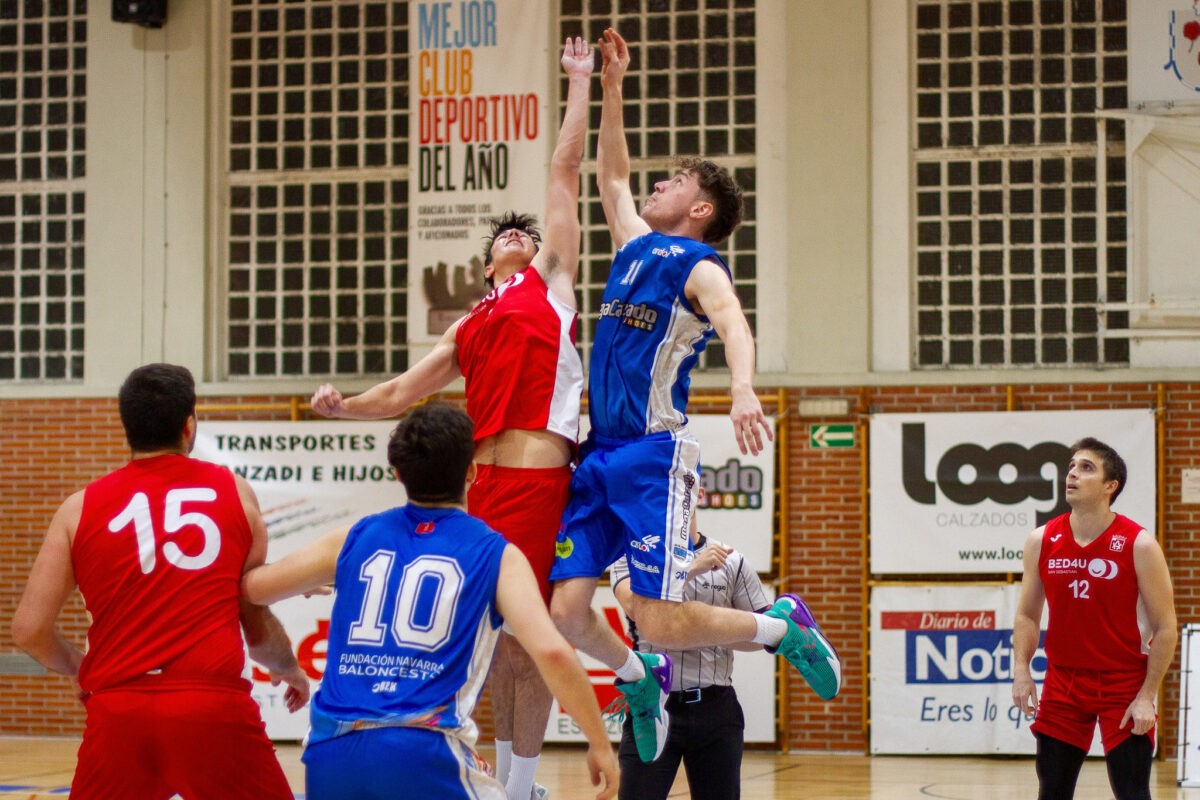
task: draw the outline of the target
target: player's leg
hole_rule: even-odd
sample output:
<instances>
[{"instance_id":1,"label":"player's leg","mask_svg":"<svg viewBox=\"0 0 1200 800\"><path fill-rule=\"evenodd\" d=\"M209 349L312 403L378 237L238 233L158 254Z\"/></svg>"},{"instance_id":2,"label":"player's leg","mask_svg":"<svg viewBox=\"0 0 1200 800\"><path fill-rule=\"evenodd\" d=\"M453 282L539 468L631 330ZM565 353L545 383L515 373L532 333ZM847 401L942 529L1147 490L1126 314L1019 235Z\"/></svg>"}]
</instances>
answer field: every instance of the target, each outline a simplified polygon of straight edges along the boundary
<instances>
[{"instance_id":1,"label":"player's leg","mask_svg":"<svg viewBox=\"0 0 1200 800\"><path fill-rule=\"evenodd\" d=\"M294 796L277 758L273 744L267 737L257 704L244 690L171 692L161 698L157 712L171 742L164 755L163 773L171 776L172 787L189 800L293 800Z\"/></svg>"},{"instance_id":2,"label":"player's leg","mask_svg":"<svg viewBox=\"0 0 1200 800\"><path fill-rule=\"evenodd\" d=\"M1037 740L1036 765L1042 800L1068 800L1073 796L1078 775L1096 730L1097 710L1093 703L1096 694L1088 685L1089 672L1061 668L1050 662L1043 683L1036 718L1030 727Z\"/></svg>"},{"instance_id":3,"label":"player's leg","mask_svg":"<svg viewBox=\"0 0 1200 800\"><path fill-rule=\"evenodd\" d=\"M1039 800L1072 800L1080 771L1086 756L1086 750L1042 733L1036 734L1037 746L1035 762L1037 775L1039 780Z\"/></svg>"},{"instance_id":4,"label":"player's leg","mask_svg":"<svg viewBox=\"0 0 1200 800\"><path fill-rule=\"evenodd\" d=\"M591 605L598 579L623 551L628 529L617 515L613 489L622 480L613 471L628 468L615 465L614 460L628 445L614 447L592 446L575 472L571 482L571 496L556 546L556 559L551 573L554 589L551 601L551 615L559 629L572 644L613 669L618 678L616 685L628 707L641 757L645 761L655 760L665 745L668 721L664 705L670 682L670 659L666 655L634 653Z\"/></svg>"},{"instance_id":5,"label":"player's leg","mask_svg":"<svg viewBox=\"0 0 1200 800\"><path fill-rule=\"evenodd\" d=\"M107 692L87 698L87 717L70 794L75 800L109 800L120 797L143 798L150 800L164 800L174 793L166 784L158 764L158 741L161 737L149 694L140 692Z\"/></svg>"},{"instance_id":6,"label":"player's leg","mask_svg":"<svg viewBox=\"0 0 1200 800\"><path fill-rule=\"evenodd\" d=\"M513 744L514 686L511 666L509 662L509 641L512 637L502 632L497 642L487 680L487 687L491 701L496 750L496 777L502 784L506 781L510 770Z\"/></svg>"},{"instance_id":7,"label":"player's leg","mask_svg":"<svg viewBox=\"0 0 1200 800\"><path fill-rule=\"evenodd\" d=\"M1150 737L1145 735L1131 735L1119 745L1107 753L1105 757L1109 781L1116 800L1151 800L1150 784L1153 755L1153 743Z\"/></svg>"},{"instance_id":8,"label":"player's leg","mask_svg":"<svg viewBox=\"0 0 1200 800\"><path fill-rule=\"evenodd\" d=\"M633 717L626 717L622 729L622 737L618 753L620 776L618 800L666 800L675 780L682 754L682 750L673 733L669 734L666 744L660 756L652 762L645 762L640 756L633 728Z\"/></svg>"},{"instance_id":9,"label":"player's leg","mask_svg":"<svg viewBox=\"0 0 1200 800\"><path fill-rule=\"evenodd\" d=\"M514 638L506 634L502 638L506 643L513 681L512 692L514 709L513 720L513 752L511 770L505 782L510 800L529 800L534 788L536 767L541 753L547 723L553 703L553 696L537 669L536 664Z\"/></svg>"},{"instance_id":10,"label":"player's leg","mask_svg":"<svg viewBox=\"0 0 1200 800\"><path fill-rule=\"evenodd\" d=\"M599 578L578 577L556 581L551 601L551 615L560 632L576 647L615 671L626 663L630 650L607 622L593 609L591 604Z\"/></svg>"},{"instance_id":11,"label":"player's leg","mask_svg":"<svg viewBox=\"0 0 1200 800\"><path fill-rule=\"evenodd\" d=\"M612 629L592 608L592 601L599 578L622 552L621 531L611 513L607 499L607 474L611 471L606 451L592 446L577 468L570 483L570 498L556 542L555 559L549 577L553 584L550 606L551 616L559 630L573 645L612 669L617 670L626 662L631 651Z\"/></svg>"},{"instance_id":12,"label":"player's leg","mask_svg":"<svg viewBox=\"0 0 1200 800\"><path fill-rule=\"evenodd\" d=\"M1148 800L1150 796L1150 780L1156 728L1152 728L1142 735L1133 735L1131 723L1121 724L1127 709L1140 690L1145 678L1144 669L1120 672L1090 673L1085 683L1088 694L1095 697L1100 730L1110 784L1117 800Z\"/></svg>"},{"instance_id":13,"label":"player's leg","mask_svg":"<svg viewBox=\"0 0 1200 800\"><path fill-rule=\"evenodd\" d=\"M684 766L688 779L692 800L737 800L740 796L740 775L744 738L744 715L733 687L710 687L711 696L694 703L672 704L672 725L671 742L680 734L686 737L686 750L684 754Z\"/></svg>"},{"instance_id":14,"label":"player's leg","mask_svg":"<svg viewBox=\"0 0 1200 800\"><path fill-rule=\"evenodd\" d=\"M549 574L554 562L556 540L567 503L571 472L569 468L519 468L490 466L472 486L469 502L482 509L479 516L521 550L529 562L545 601L549 606L550 590ZM528 800L533 792L535 775L553 699L534 662L512 636L505 633L501 636L489 678L498 740L512 743L508 770L497 776L506 786L509 796L515 800Z\"/></svg>"}]
</instances>

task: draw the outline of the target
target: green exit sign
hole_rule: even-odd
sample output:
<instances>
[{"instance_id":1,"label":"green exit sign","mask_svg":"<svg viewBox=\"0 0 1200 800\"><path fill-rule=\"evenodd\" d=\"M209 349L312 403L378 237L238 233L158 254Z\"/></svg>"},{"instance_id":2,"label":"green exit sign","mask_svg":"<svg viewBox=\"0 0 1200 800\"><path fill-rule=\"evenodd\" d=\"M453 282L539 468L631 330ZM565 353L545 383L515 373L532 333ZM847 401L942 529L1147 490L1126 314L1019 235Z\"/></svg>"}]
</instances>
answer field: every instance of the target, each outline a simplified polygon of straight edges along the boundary
<instances>
[{"instance_id":1,"label":"green exit sign","mask_svg":"<svg viewBox=\"0 0 1200 800\"><path fill-rule=\"evenodd\" d=\"M815 448L838 448L853 447L855 443L855 425L851 423L845 424L814 424L810 426L810 445Z\"/></svg>"}]
</instances>

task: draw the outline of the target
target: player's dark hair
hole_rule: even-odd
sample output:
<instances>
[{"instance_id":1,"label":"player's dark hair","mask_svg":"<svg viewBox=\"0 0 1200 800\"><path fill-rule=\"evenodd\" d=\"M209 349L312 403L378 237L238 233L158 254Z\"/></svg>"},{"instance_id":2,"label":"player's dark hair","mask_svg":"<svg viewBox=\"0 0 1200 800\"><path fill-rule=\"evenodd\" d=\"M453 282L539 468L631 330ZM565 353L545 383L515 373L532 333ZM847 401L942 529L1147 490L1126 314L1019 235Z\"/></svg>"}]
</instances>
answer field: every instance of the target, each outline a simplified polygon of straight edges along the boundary
<instances>
[{"instance_id":1,"label":"player's dark hair","mask_svg":"<svg viewBox=\"0 0 1200 800\"><path fill-rule=\"evenodd\" d=\"M1127 466L1119 454L1110 446L1092 437L1085 437L1074 443L1071 447L1072 456L1081 450L1088 450L1100 456L1102 464L1104 481L1114 480L1118 482L1118 486L1110 498L1110 503L1115 501L1125 486L1127 475Z\"/></svg>"},{"instance_id":2,"label":"player's dark hair","mask_svg":"<svg viewBox=\"0 0 1200 800\"><path fill-rule=\"evenodd\" d=\"M432 402L415 408L397 424L388 441L388 461L396 470L410 500L419 503L461 503L464 499L466 475L474 454L473 423L464 411L444 403Z\"/></svg>"},{"instance_id":3,"label":"player's dark hair","mask_svg":"<svg viewBox=\"0 0 1200 800\"><path fill-rule=\"evenodd\" d=\"M685 157L677 160L677 169L695 175L699 187L714 206L714 213L703 235L703 242L714 245L730 236L743 219L744 209L742 190L728 170L709 160L693 157Z\"/></svg>"},{"instance_id":4,"label":"player's dark hair","mask_svg":"<svg viewBox=\"0 0 1200 800\"><path fill-rule=\"evenodd\" d=\"M181 443L187 419L195 413L196 396L193 376L187 368L170 364L157 363L141 366L130 373L121 386L118 396L119 411L129 447L136 452L149 452L175 446Z\"/></svg>"},{"instance_id":5,"label":"player's dark hair","mask_svg":"<svg viewBox=\"0 0 1200 800\"><path fill-rule=\"evenodd\" d=\"M484 266L490 265L492 261L491 249L497 236L510 229L517 229L529 235L533 241L536 248L540 248L542 239L540 230L536 227L536 217L528 214L522 214L512 211L507 211L499 217L489 218L490 233L483 238ZM494 288L494 279L489 275L485 280L489 288Z\"/></svg>"}]
</instances>

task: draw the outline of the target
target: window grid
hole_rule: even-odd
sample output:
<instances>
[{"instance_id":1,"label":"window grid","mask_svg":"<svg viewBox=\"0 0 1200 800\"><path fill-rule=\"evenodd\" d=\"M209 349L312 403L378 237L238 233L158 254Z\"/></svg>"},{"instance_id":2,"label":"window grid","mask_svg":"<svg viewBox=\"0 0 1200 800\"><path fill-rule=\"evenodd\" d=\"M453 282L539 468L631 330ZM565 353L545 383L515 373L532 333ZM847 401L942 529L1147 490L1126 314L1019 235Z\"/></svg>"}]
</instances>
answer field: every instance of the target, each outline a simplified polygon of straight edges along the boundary
<instances>
[{"instance_id":1,"label":"window grid","mask_svg":"<svg viewBox=\"0 0 1200 800\"><path fill-rule=\"evenodd\" d=\"M230 378L323 375L389 375L407 369L408 217L408 2L285 2L281 0L232 0L228 8L229 39L226 216L225 368Z\"/></svg>"},{"instance_id":2,"label":"window grid","mask_svg":"<svg viewBox=\"0 0 1200 800\"><path fill-rule=\"evenodd\" d=\"M744 191L745 220L729 240L716 246L733 271L734 285L752 329L756 329L757 283L756 253L755 4L750 0L561 0L560 39L582 34L594 43L608 26L617 28L630 44L631 62L624 82L625 122L630 150L632 191L638 203L652 190L654 182L673 175L675 156L699 155L714 160L731 170ZM596 86L592 97L587 154L582 168L581 191L583 237L578 295L581 321L579 343L586 361L598 318L599 306L613 257L613 247L593 178L601 107L600 89ZM701 369L726 367L723 344L713 339L698 364ZM566 84L563 80L559 98L566 98Z\"/></svg>"},{"instance_id":3,"label":"window grid","mask_svg":"<svg viewBox=\"0 0 1200 800\"><path fill-rule=\"evenodd\" d=\"M1125 3L1112 0L997 0L993 2L916 1L914 32L914 217L916 247L915 362L918 368L1067 367L1128 364L1128 339L1101 336L1098 304L1125 299L1126 263L1126 209L1122 127L1109 124L1107 141L1097 142L1096 108L1126 106L1126 50ZM1107 282L1100 287L1097 266L1101 241L1107 248ZM1097 157L1106 158L1108 185L1096 184ZM1097 196L1106 191L1107 218L1099 218ZM1108 327L1124 327L1124 320L1109 314Z\"/></svg>"},{"instance_id":4,"label":"window grid","mask_svg":"<svg viewBox=\"0 0 1200 800\"><path fill-rule=\"evenodd\" d=\"M0 380L14 382L76 381L83 379L84 321L84 201L87 26L85 0L51 0L47 2L0 3Z\"/></svg>"}]
</instances>

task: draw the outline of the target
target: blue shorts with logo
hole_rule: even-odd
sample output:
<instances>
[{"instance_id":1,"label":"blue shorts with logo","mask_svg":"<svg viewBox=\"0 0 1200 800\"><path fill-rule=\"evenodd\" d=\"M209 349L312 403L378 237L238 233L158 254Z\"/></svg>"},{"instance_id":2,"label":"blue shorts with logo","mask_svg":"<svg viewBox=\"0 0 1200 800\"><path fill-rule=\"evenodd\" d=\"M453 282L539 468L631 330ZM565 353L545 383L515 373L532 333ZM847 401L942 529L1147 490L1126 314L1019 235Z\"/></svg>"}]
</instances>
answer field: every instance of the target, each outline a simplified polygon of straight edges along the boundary
<instances>
[{"instance_id":1,"label":"blue shorts with logo","mask_svg":"<svg viewBox=\"0 0 1200 800\"><path fill-rule=\"evenodd\" d=\"M436 730L405 727L382 727L348 733L307 746L302 756L306 769L305 797L310 800L426 800L433 798L452 800L506 800L504 787L489 774L487 765L462 739Z\"/></svg>"},{"instance_id":2,"label":"blue shorts with logo","mask_svg":"<svg viewBox=\"0 0 1200 800\"><path fill-rule=\"evenodd\" d=\"M551 581L580 577L599 578L618 557L625 555L630 566L630 587L636 595L680 602L687 572L693 556L689 529L697 498L699 482L699 444L685 429L628 440L609 440L591 433L581 449L582 459L571 480L570 498L558 538Z\"/></svg>"}]
</instances>

